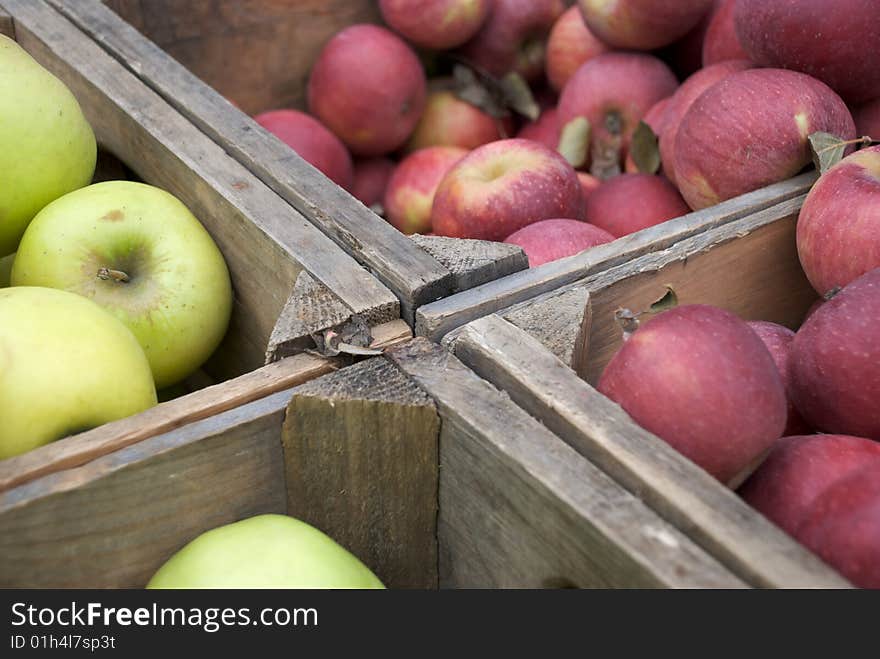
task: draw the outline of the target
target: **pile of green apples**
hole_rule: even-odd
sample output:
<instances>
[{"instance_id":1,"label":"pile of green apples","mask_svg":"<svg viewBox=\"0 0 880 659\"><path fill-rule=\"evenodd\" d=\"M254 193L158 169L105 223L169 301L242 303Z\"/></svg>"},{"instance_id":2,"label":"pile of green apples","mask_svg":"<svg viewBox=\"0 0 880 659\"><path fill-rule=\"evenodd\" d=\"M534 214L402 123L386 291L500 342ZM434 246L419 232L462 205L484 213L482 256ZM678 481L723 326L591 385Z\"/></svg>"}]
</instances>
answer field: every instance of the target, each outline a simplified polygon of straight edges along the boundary
<instances>
[{"instance_id":1,"label":"pile of green apples","mask_svg":"<svg viewBox=\"0 0 880 659\"><path fill-rule=\"evenodd\" d=\"M12 40L0 35L0 459L17 455L53 441L142 411L158 403L157 390L177 384L197 370L218 346L227 329L232 307L232 287L224 258L203 226L178 199L161 189L130 181L111 181L91 185L97 158L96 136L71 91Z\"/></svg>"}]
</instances>

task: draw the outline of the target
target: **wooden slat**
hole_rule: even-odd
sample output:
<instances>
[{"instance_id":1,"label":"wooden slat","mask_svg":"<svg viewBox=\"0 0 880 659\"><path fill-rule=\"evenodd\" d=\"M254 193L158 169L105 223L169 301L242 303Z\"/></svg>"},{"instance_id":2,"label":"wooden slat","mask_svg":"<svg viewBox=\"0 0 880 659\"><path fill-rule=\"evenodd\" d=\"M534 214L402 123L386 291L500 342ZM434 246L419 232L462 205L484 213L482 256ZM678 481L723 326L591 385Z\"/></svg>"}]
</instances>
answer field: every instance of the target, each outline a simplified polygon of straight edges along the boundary
<instances>
[{"instance_id":1,"label":"wooden slat","mask_svg":"<svg viewBox=\"0 0 880 659\"><path fill-rule=\"evenodd\" d=\"M453 281L453 288L455 292L467 290L502 277L529 268L528 259L521 247L515 245L490 241L453 238L438 236L411 235L410 239L452 273Z\"/></svg>"},{"instance_id":2,"label":"wooden slat","mask_svg":"<svg viewBox=\"0 0 880 659\"><path fill-rule=\"evenodd\" d=\"M517 273L422 307L418 310L416 320L416 334L438 341L448 332L474 319L506 308L541 294L633 260L643 255L664 250L676 243L708 230L739 219L783 201L798 197L806 193L816 178L815 173L810 172L785 182L769 186L765 188L618 239L610 243L597 246L580 254Z\"/></svg>"},{"instance_id":3,"label":"wooden slat","mask_svg":"<svg viewBox=\"0 0 880 659\"><path fill-rule=\"evenodd\" d=\"M280 432L283 415L291 393L284 392L150 439L80 467L47 476L0 494L0 587L37 588L104 588L113 587L142 588L164 561L199 534L212 528L262 513L285 513L286 504Z\"/></svg>"},{"instance_id":4,"label":"wooden slat","mask_svg":"<svg viewBox=\"0 0 880 659\"><path fill-rule=\"evenodd\" d=\"M441 418L439 502L440 584L444 587L547 587L565 585L581 587L739 587L744 584L679 532L573 450L488 383L478 378L446 350L421 338L387 352L386 356L435 400Z\"/></svg>"},{"instance_id":5,"label":"wooden slat","mask_svg":"<svg viewBox=\"0 0 880 659\"><path fill-rule=\"evenodd\" d=\"M232 380L205 388L167 402L128 418L106 424L92 430L51 443L15 457L0 461L0 492L51 473L73 468L154 436L212 416L306 382L340 368L346 362L341 358L324 358L310 354L299 354L266 366ZM398 320L373 328L373 349L383 349L400 344L411 338L411 331L404 321Z\"/></svg>"},{"instance_id":6,"label":"wooden slat","mask_svg":"<svg viewBox=\"0 0 880 659\"><path fill-rule=\"evenodd\" d=\"M374 358L295 388L282 433L287 480L289 513L322 529L364 561L389 588L437 588L437 542L436 538L439 418L433 402L421 389L382 358Z\"/></svg>"},{"instance_id":7,"label":"wooden slat","mask_svg":"<svg viewBox=\"0 0 880 659\"><path fill-rule=\"evenodd\" d=\"M791 588L818 587L845 587L847 582L720 483L655 436L638 426L621 408L588 385L533 338L494 314L470 323L455 342L456 355L479 374L509 394L513 400L579 452L644 501L747 582L755 586Z\"/></svg>"},{"instance_id":8,"label":"wooden slat","mask_svg":"<svg viewBox=\"0 0 880 659\"><path fill-rule=\"evenodd\" d=\"M97 0L53 0L53 4L130 70L306 217L335 242L349 252L399 296L404 318L412 319L414 308L453 292L453 278L450 272L429 255L302 159L292 150L249 118ZM332 291L338 289L319 277Z\"/></svg>"},{"instance_id":9,"label":"wooden slat","mask_svg":"<svg viewBox=\"0 0 880 659\"><path fill-rule=\"evenodd\" d=\"M15 38L14 24L12 18L0 8L0 33L13 39Z\"/></svg>"},{"instance_id":10,"label":"wooden slat","mask_svg":"<svg viewBox=\"0 0 880 659\"><path fill-rule=\"evenodd\" d=\"M304 268L358 314L379 306L397 307L397 299L299 214L109 55L42 0L2 0L0 4L16 21L16 39L43 65L62 79L76 95L101 142L146 180L172 192L188 205L212 234L230 266L237 301L231 333L240 337L235 349L222 352L229 361L224 370L244 372L261 364L270 332L299 272Z\"/></svg>"}]
</instances>

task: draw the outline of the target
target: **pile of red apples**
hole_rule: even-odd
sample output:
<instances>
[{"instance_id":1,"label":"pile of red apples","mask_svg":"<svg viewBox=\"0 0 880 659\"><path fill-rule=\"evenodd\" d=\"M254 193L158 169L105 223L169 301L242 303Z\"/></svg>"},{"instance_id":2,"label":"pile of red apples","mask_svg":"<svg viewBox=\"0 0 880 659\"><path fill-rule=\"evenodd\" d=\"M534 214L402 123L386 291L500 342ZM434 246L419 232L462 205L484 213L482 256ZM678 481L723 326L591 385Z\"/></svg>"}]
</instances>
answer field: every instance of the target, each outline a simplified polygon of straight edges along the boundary
<instances>
[{"instance_id":1,"label":"pile of red apples","mask_svg":"<svg viewBox=\"0 0 880 659\"><path fill-rule=\"evenodd\" d=\"M255 118L317 168L403 232L511 242L522 246L534 267L793 176L810 165L809 134L823 131L845 140L880 131L880 68L866 54L880 50L877 0L840 0L831 13L825 0L579 0L379 0L384 25L355 24L332 36L319 55L308 80L308 114L292 109L266 111ZM533 103L498 103L498 82L514 75L528 85ZM460 68L493 100L490 108L480 101L481 93L461 88Z\"/></svg>"},{"instance_id":2,"label":"pile of red apples","mask_svg":"<svg viewBox=\"0 0 880 659\"><path fill-rule=\"evenodd\" d=\"M322 50L308 80L308 114L292 110L271 111L256 118L316 167L403 232L511 242L522 246L534 267L791 177L812 166L811 137L822 134L845 145L844 158L824 172L812 189L798 219L797 246L801 264L819 299L796 331L766 322L748 322L711 305L688 305L642 316L604 372L598 388L641 424L710 473L859 586L880 588L880 149L859 136L880 137L880 0L581 0L573 5L559 0L379 0L385 25L354 25L335 35Z\"/></svg>"}]
</instances>

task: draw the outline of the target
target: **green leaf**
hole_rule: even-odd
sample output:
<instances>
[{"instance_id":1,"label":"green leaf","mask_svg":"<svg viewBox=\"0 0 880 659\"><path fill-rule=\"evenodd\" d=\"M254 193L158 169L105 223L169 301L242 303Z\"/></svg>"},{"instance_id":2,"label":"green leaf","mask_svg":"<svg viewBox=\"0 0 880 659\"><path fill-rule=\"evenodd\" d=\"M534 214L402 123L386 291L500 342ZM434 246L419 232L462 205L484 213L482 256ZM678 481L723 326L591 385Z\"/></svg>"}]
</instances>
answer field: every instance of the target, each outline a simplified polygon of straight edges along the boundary
<instances>
[{"instance_id":1,"label":"green leaf","mask_svg":"<svg viewBox=\"0 0 880 659\"><path fill-rule=\"evenodd\" d=\"M589 120L585 117L577 117L565 125L562 130L557 150L575 169L580 168L586 163L589 151L590 137L591 130Z\"/></svg>"},{"instance_id":2,"label":"green leaf","mask_svg":"<svg viewBox=\"0 0 880 659\"><path fill-rule=\"evenodd\" d=\"M652 313L659 313L673 308L678 305L678 299L676 294L672 287L667 284L666 286L666 293L660 298L650 305L649 310Z\"/></svg>"},{"instance_id":3,"label":"green leaf","mask_svg":"<svg viewBox=\"0 0 880 659\"><path fill-rule=\"evenodd\" d=\"M808 138L811 150L812 158L814 165L819 173L823 174L829 169L839 162L843 158L846 148L849 143L831 134L823 132L816 132L811 134Z\"/></svg>"},{"instance_id":4,"label":"green leaf","mask_svg":"<svg viewBox=\"0 0 880 659\"><path fill-rule=\"evenodd\" d=\"M654 174L659 171L661 160L657 136L648 124L644 121L640 121L631 139L630 146L630 154L639 172L650 174Z\"/></svg>"},{"instance_id":5,"label":"green leaf","mask_svg":"<svg viewBox=\"0 0 880 659\"><path fill-rule=\"evenodd\" d=\"M521 115L525 116L533 121L537 120L540 114L540 108L535 100L528 84L522 76L515 72L511 72L504 76L499 82L500 86L506 106Z\"/></svg>"}]
</instances>

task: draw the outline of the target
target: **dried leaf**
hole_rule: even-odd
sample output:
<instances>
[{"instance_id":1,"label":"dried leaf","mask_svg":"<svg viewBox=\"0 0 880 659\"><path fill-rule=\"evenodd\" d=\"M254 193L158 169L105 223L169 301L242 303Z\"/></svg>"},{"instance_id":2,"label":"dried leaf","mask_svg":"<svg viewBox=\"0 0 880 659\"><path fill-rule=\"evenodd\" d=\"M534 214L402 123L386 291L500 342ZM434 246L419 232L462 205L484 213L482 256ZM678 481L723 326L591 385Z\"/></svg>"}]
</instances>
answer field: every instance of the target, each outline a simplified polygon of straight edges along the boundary
<instances>
[{"instance_id":1,"label":"dried leaf","mask_svg":"<svg viewBox=\"0 0 880 659\"><path fill-rule=\"evenodd\" d=\"M666 286L666 293L656 301L650 305L649 310L652 313L657 313L671 309L678 305L678 300L677 295L672 287L668 283Z\"/></svg>"},{"instance_id":2,"label":"dried leaf","mask_svg":"<svg viewBox=\"0 0 880 659\"><path fill-rule=\"evenodd\" d=\"M590 136L590 122L584 117L577 117L566 124L562 130L557 150L575 169L580 168L586 163L589 150Z\"/></svg>"},{"instance_id":3,"label":"dried leaf","mask_svg":"<svg viewBox=\"0 0 880 659\"><path fill-rule=\"evenodd\" d=\"M645 121L640 121L631 139L629 152L639 172L650 174L656 174L660 168L661 160L657 136L649 125Z\"/></svg>"},{"instance_id":4,"label":"dried leaf","mask_svg":"<svg viewBox=\"0 0 880 659\"><path fill-rule=\"evenodd\" d=\"M460 64L455 66L453 70L454 88L455 95L462 100L482 110L491 116L497 118L504 118L510 115L505 103L504 95L498 84L487 76L479 76L473 69Z\"/></svg>"},{"instance_id":5,"label":"dried leaf","mask_svg":"<svg viewBox=\"0 0 880 659\"><path fill-rule=\"evenodd\" d=\"M620 159L622 138L618 135L611 137L608 141L598 142L594 140L590 156L590 174L601 180L605 180L621 174Z\"/></svg>"},{"instance_id":6,"label":"dried leaf","mask_svg":"<svg viewBox=\"0 0 880 659\"><path fill-rule=\"evenodd\" d=\"M828 133L822 132L815 132L810 135L808 139L810 144L811 152L814 165L819 173L823 174L829 169L839 162L843 158L848 142Z\"/></svg>"},{"instance_id":7,"label":"dried leaf","mask_svg":"<svg viewBox=\"0 0 880 659\"><path fill-rule=\"evenodd\" d=\"M502 92L505 106L533 121L537 120L540 114L540 108L535 99L528 84L522 76L515 72L511 72L504 76L500 81L500 88Z\"/></svg>"}]
</instances>

